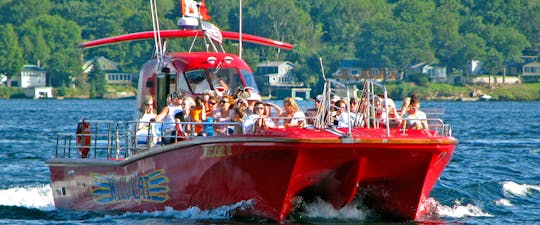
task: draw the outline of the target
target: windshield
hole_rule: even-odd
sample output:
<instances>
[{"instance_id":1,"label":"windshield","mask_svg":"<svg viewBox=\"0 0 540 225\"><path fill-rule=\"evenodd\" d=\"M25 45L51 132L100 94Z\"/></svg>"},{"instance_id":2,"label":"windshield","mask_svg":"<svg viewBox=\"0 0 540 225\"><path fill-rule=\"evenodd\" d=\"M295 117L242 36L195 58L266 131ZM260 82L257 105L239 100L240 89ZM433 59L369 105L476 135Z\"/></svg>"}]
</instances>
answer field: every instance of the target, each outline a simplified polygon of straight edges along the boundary
<instances>
[{"instance_id":1,"label":"windshield","mask_svg":"<svg viewBox=\"0 0 540 225\"><path fill-rule=\"evenodd\" d=\"M179 73L179 82L178 86L181 90L195 94L201 94L209 90L213 90L218 88L222 88L227 89L229 94L231 93L239 87L243 87L243 84L239 74L235 68L211 68L207 70L201 69L196 70L188 71L183 75Z\"/></svg>"}]
</instances>

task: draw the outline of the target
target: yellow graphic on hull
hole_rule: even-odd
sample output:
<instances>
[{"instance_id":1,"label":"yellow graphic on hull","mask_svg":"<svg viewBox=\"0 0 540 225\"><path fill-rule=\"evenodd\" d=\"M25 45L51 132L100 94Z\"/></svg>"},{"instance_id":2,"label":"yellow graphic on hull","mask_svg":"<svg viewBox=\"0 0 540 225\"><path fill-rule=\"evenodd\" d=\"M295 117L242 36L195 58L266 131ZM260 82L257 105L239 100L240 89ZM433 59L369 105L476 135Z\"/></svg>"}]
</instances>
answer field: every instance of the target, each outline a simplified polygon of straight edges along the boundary
<instances>
[{"instance_id":1,"label":"yellow graphic on hull","mask_svg":"<svg viewBox=\"0 0 540 225\"><path fill-rule=\"evenodd\" d=\"M95 173L91 174L93 187L91 191L94 202L101 204L108 204L133 201L140 203L141 202L156 202L163 203L169 199L169 185L168 187L169 180L164 170L160 169L141 175L137 175L136 173L126 176L119 176L115 174L101 174Z\"/></svg>"}]
</instances>

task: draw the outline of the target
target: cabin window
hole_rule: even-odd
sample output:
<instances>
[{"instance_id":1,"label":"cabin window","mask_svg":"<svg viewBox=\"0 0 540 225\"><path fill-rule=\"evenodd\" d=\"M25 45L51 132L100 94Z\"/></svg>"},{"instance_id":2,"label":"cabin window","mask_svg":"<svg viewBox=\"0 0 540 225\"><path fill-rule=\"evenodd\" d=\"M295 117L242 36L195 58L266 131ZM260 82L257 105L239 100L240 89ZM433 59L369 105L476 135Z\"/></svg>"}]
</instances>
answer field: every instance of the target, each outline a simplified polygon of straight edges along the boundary
<instances>
[{"instance_id":1,"label":"cabin window","mask_svg":"<svg viewBox=\"0 0 540 225\"><path fill-rule=\"evenodd\" d=\"M206 91L211 89L207 79L206 78L206 74L204 70L202 69L198 69L200 70L194 70L186 72L186 78L193 93L200 94L204 93Z\"/></svg>"}]
</instances>

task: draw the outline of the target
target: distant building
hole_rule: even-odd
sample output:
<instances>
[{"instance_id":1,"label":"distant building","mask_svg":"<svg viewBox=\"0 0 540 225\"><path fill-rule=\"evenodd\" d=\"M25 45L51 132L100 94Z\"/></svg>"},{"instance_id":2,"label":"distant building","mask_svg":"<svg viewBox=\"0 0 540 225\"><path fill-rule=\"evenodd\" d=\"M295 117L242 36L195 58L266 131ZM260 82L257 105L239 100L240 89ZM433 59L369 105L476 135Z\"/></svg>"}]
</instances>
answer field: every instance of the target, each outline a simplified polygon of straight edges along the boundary
<instances>
[{"instance_id":1,"label":"distant building","mask_svg":"<svg viewBox=\"0 0 540 225\"><path fill-rule=\"evenodd\" d=\"M421 62L408 67L406 72L405 73L406 76L414 74L423 74L428 76L432 82L445 82L447 79L447 68L445 67L438 66L431 63Z\"/></svg>"},{"instance_id":2,"label":"distant building","mask_svg":"<svg viewBox=\"0 0 540 225\"><path fill-rule=\"evenodd\" d=\"M53 93L52 95L53 88L51 87L31 87L25 89L25 96L29 98L39 99L42 98L53 98Z\"/></svg>"},{"instance_id":3,"label":"distant building","mask_svg":"<svg viewBox=\"0 0 540 225\"><path fill-rule=\"evenodd\" d=\"M83 70L86 75L94 70L94 65L98 65L101 71L103 71L105 75L105 79L108 84L131 84L133 80L133 74L129 73L121 72L118 67L118 64L104 57L98 57L91 60L86 61L83 66Z\"/></svg>"},{"instance_id":4,"label":"distant building","mask_svg":"<svg viewBox=\"0 0 540 225\"><path fill-rule=\"evenodd\" d=\"M21 71L20 76L15 78L15 82L17 82L17 86L21 88L41 87L45 87L46 85L46 70L42 68L37 65L24 65Z\"/></svg>"},{"instance_id":5,"label":"distant building","mask_svg":"<svg viewBox=\"0 0 540 225\"><path fill-rule=\"evenodd\" d=\"M337 71L332 74L332 77L338 81L345 84L359 84L363 83L367 79L371 79L380 82L384 81L384 80L388 81L397 80L397 71L398 70L386 67L368 66L361 66L359 60L339 60L340 65Z\"/></svg>"},{"instance_id":6,"label":"distant building","mask_svg":"<svg viewBox=\"0 0 540 225\"><path fill-rule=\"evenodd\" d=\"M11 81L11 86L17 86L21 88L25 89L25 96L29 98L36 98L34 99L43 98L53 98L53 87L46 87L46 83L47 79L46 74L46 70L38 65L24 65L21 71L19 76L14 77Z\"/></svg>"},{"instance_id":7,"label":"distant building","mask_svg":"<svg viewBox=\"0 0 540 225\"><path fill-rule=\"evenodd\" d=\"M263 75L268 78L265 83L272 86L286 86L290 87L292 86L296 87L303 86L303 83L298 81L297 77L291 72L294 70L294 66L291 62L285 61L270 61L266 62L260 63L256 66L256 75Z\"/></svg>"},{"instance_id":8,"label":"distant building","mask_svg":"<svg viewBox=\"0 0 540 225\"><path fill-rule=\"evenodd\" d=\"M521 78L522 82L527 83L529 83L540 82L540 62L534 61L532 62L530 62L523 65L522 69L523 73L521 74Z\"/></svg>"},{"instance_id":9,"label":"distant building","mask_svg":"<svg viewBox=\"0 0 540 225\"><path fill-rule=\"evenodd\" d=\"M265 92L263 94L270 96L277 96L278 98L291 97L289 96L295 97L297 92L304 92L306 98L309 98L309 91L312 89L306 88L300 88L304 86L304 83L299 81L293 72L295 67L293 63L286 61L268 61L257 64L255 73L256 77L262 77L262 79L259 79L259 84L262 84L262 87L268 87L265 89L261 89L261 92Z\"/></svg>"}]
</instances>

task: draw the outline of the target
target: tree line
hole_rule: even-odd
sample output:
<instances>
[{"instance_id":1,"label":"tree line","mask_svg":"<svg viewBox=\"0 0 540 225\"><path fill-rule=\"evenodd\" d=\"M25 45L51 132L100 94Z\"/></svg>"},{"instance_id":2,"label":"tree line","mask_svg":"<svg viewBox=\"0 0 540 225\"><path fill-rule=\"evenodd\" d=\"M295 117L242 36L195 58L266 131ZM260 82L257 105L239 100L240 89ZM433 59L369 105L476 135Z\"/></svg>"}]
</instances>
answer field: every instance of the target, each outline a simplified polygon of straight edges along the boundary
<instances>
[{"instance_id":1,"label":"tree line","mask_svg":"<svg viewBox=\"0 0 540 225\"><path fill-rule=\"evenodd\" d=\"M452 1L442 0L342 0L338 1L318 0L243 0L243 32L288 42L296 45L292 51L286 51L248 44L244 45L243 58L252 66L267 60L288 60L296 64L295 72L305 84L311 87L316 86L322 76L318 58L322 58L327 73L337 71L340 59L357 59L365 66L391 67L403 70L409 65L418 62L433 62L448 67L450 71L459 70L472 59L484 61L487 71L494 74L502 70L503 62L510 61L520 62L523 55L540 56L540 0L456 0ZM152 56L153 41L139 41L83 50L76 47L81 42L128 33L152 30L149 1L115 0L0 0L0 72L10 77L18 74L24 64L34 64L38 62L47 69L53 86L72 85L73 79L82 76L82 62L101 55L119 63L124 71L134 72ZM239 31L239 0L206 0L207 7L214 23L223 30ZM157 0L161 29L175 29L180 12L179 0ZM168 47L172 52L186 50L186 40L169 40ZM225 49L231 52L237 52L237 43L226 43Z\"/></svg>"}]
</instances>

